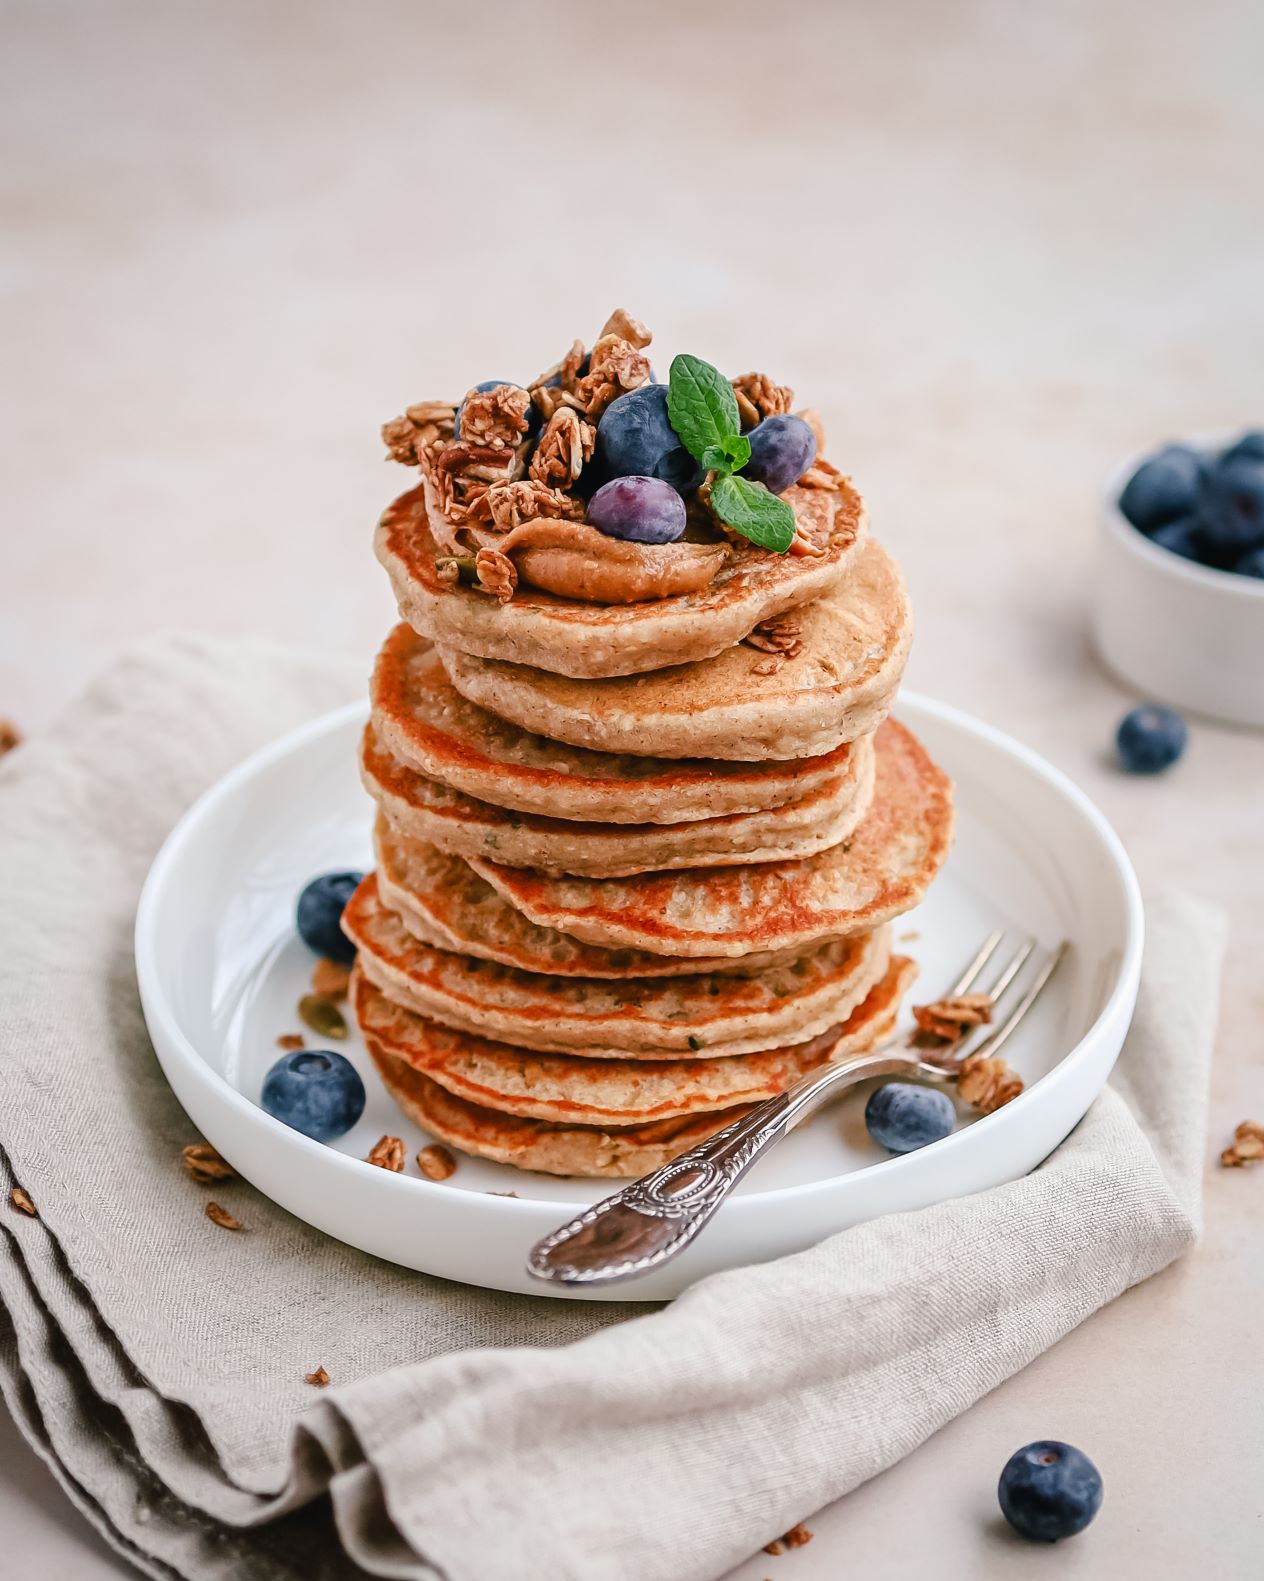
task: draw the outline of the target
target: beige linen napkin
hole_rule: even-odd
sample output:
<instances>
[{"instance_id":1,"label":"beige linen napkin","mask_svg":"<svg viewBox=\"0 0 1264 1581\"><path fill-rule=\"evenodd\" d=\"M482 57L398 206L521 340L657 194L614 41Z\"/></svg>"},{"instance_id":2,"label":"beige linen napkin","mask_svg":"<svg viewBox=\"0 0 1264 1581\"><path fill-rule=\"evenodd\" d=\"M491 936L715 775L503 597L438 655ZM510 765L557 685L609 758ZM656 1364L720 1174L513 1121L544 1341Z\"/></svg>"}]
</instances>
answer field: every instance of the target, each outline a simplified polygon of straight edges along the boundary
<instances>
[{"instance_id":1,"label":"beige linen napkin","mask_svg":"<svg viewBox=\"0 0 1264 1581\"><path fill-rule=\"evenodd\" d=\"M180 639L146 643L118 664L49 735L0 763L0 1189L29 1191L39 1217L0 1208L0 1385L17 1420L78 1505L141 1570L198 1581L375 1575L465 1581L710 1581L772 1537L891 1463L1122 1290L1173 1260L1195 1235L1222 930L1217 914L1180 896L1153 902L1139 1015L1110 1089L1049 1162L1023 1181L979 1196L859 1227L782 1262L713 1277L664 1310L504 1296L404 1272L323 1239L239 1182L221 1194L249 1231L231 1236L203 1217L205 1194L182 1174L178 1152L195 1134L165 1085L143 1032L131 961L131 923L145 869L174 818L222 770L282 729L357 694L362 669L267 645ZM302 1377L321 1364L335 1385L319 1394Z\"/></svg>"}]
</instances>

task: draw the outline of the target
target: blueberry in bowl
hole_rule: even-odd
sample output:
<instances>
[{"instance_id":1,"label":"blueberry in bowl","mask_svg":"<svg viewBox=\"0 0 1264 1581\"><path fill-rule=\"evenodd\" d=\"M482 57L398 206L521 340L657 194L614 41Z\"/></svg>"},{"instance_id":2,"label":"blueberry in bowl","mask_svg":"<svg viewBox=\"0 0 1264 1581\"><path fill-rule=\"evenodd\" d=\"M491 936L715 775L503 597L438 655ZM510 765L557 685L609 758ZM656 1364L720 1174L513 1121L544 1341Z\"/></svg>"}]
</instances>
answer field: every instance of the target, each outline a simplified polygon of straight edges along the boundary
<instances>
[{"instance_id":1,"label":"blueberry in bowl","mask_svg":"<svg viewBox=\"0 0 1264 1581\"><path fill-rule=\"evenodd\" d=\"M1187 446L1170 444L1141 464L1126 483L1119 498L1119 509L1132 525L1147 536L1166 523L1198 514L1206 462L1198 452Z\"/></svg>"},{"instance_id":2,"label":"blueberry in bowl","mask_svg":"<svg viewBox=\"0 0 1264 1581\"><path fill-rule=\"evenodd\" d=\"M261 1091L261 1105L267 1114L319 1142L329 1142L343 1135L356 1124L364 1110L366 1097L363 1081L351 1063L341 1054L323 1050L301 1050L285 1054L269 1069Z\"/></svg>"},{"instance_id":3,"label":"blueberry in bowl","mask_svg":"<svg viewBox=\"0 0 1264 1581\"><path fill-rule=\"evenodd\" d=\"M1204 451L1186 444L1169 444L1143 461L1130 475L1118 496L1118 508L1123 517L1156 546L1213 570L1236 572L1239 564L1251 551L1264 545L1264 431L1248 431L1225 448Z\"/></svg>"},{"instance_id":4,"label":"blueberry in bowl","mask_svg":"<svg viewBox=\"0 0 1264 1581\"><path fill-rule=\"evenodd\" d=\"M296 927L302 939L316 953L346 966L354 960L355 949L341 929L342 913L364 875L354 871L339 871L324 874L312 880L301 892L296 906Z\"/></svg>"}]
</instances>

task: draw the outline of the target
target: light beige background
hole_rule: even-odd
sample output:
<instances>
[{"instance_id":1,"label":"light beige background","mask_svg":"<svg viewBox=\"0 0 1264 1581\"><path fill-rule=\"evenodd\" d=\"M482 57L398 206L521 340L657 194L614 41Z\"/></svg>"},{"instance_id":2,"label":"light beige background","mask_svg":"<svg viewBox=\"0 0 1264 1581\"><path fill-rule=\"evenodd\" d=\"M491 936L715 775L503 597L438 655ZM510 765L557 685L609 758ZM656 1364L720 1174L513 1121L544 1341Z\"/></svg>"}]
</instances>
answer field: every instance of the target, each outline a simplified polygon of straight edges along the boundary
<instances>
[{"instance_id":1,"label":"light beige background","mask_svg":"<svg viewBox=\"0 0 1264 1581\"><path fill-rule=\"evenodd\" d=\"M1242 1116L1263 1117L1264 738L1195 722L1187 760L1162 781L1129 781L1110 766L1109 738L1130 697L1094 667L1084 630L1098 480L1120 455L1182 431L1264 423L1264 222L1260 201L1264 13L1253 3L871 4L530 4L30 3L2 5L3 365L9 388L0 430L0 712L37 731L94 669L136 633L176 622L327 643L368 658L391 614L386 585L368 550L374 516L404 475L381 463L375 427L409 399L457 393L479 377L529 377L622 303L651 323L665 363L677 348L772 373L825 412L834 459L855 474L910 577L920 625L910 682L974 711L1046 754L1092 792L1122 831L1147 886L1183 883L1219 899L1234 919L1208 1160ZM810 1547L743 1566L734 1581L825 1581L840 1574L1090 1577L1258 1576L1264 1502L1260 1324L1264 1174L1208 1169L1207 1240L1192 1258L1110 1308L888 1473L816 1519ZM1104 1470L1107 1504L1089 1535L1053 1552L1013 1544L995 1519L994 1478L1013 1447L1040 1435L1079 1442ZM119 1572L5 1427L0 1433L0 1524L12 1573L100 1581Z\"/></svg>"}]
</instances>

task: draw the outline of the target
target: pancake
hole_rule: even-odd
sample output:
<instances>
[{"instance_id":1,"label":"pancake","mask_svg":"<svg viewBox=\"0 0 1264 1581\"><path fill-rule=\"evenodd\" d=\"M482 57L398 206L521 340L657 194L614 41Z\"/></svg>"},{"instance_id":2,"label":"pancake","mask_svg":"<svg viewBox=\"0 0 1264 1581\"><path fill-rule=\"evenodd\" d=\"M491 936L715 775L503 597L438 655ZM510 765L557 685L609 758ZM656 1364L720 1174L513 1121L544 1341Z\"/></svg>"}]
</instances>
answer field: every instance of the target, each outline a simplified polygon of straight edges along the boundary
<instances>
[{"instance_id":1,"label":"pancake","mask_svg":"<svg viewBox=\"0 0 1264 1581\"><path fill-rule=\"evenodd\" d=\"M750 951L800 949L818 942L873 929L917 904L942 865L950 847L953 821L950 783L907 729L890 720L876 733L876 776L872 806L853 837L819 855L800 861L646 874L618 879L555 878L478 859L470 864L531 921L603 946L637 948L675 957L737 955Z\"/></svg>"},{"instance_id":2,"label":"pancake","mask_svg":"<svg viewBox=\"0 0 1264 1581\"><path fill-rule=\"evenodd\" d=\"M370 1042L370 1054L388 1092L408 1118L432 1136L458 1150L530 1171L595 1178L635 1178L648 1174L749 1111L747 1106L711 1114L689 1116L640 1126L616 1128L568 1126L503 1114L457 1097L403 1061L384 1055Z\"/></svg>"},{"instance_id":3,"label":"pancake","mask_svg":"<svg viewBox=\"0 0 1264 1581\"><path fill-rule=\"evenodd\" d=\"M543 1052L583 1054L587 1058L667 1060L702 1052L714 1057L737 1055L783 1044L804 1042L844 1019L885 973L890 957L889 930L825 945L794 962L752 978L701 975L652 980L561 979L516 970L422 945L382 903L373 874L365 879L343 913L342 927L357 949L360 970L388 999L445 1025Z\"/></svg>"},{"instance_id":4,"label":"pancake","mask_svg":"<svg viewBox=\"0 0 1264 1581\"><path fill-rule=\"evenodd\" d=\"M912 616L902 577L893 559L875 540L868 540L857 554L843 587L794 614L802 649L792 657L778 658L742 642L699 664L667 668L629 678L577 681L528 664L493 661L439 638L439 653L454 686L467 699L524 729L569 744L605 752L665 757L741 760L812 758L874 731L892 706L912 642Z\"/></svg>"},{"instance_id":5,"label":"pancake","mask_svg":"<svg viewBox=\"0 0 1264 1581\"><path fill-rule=\"evenodd\" d=\"M917 972L911 960L896 956L886 974L842 1024L803 1044L725 1058L700 1057L668 1061L602 1060L531 1052L438 1025L391 1002L357 968L352 975L351 999L357 1021L374 1053L401 1059L459 1097L504 1113L556 1122L589 1125L635 1125L739 1106L773 1096L822 1062L866 1049L892 1032L902 997Z\"/></svg>"},{"instance_id":6,"label":"pancake","mask_svg":"<svg viewBox=\"0 0 1264 1581\"><path fill-rule=\"evenodd\" d=\"M673 977L706 971L747 975L784 964L803 952L754 953L737 957L674 959L642 951L626 949L607 950L529 921L460 858L446 855L432 846L402 838L380 820L375 835L378 892L385 906L398 914L406 929L423 943L530 972L567 978L581 977L617 980L633 977Z\"/></svg>"},{"instance_id":7,"label":"pancake","mask_svg":"<svg viewBox=\"0 0 1264 1581\"><path fill-rule=\"evenodd\" d=\"M462 697L451 684L432 644L402 623L388 637L378 655L371 684L372 720L381 747L417 772L494 805L564 819L628 823L674 823L773 808L806 795L845 770L850 747L847 743L814 758L761 762L701 759L662 759L598 752L549 740L502 719Z\"/></svg>"},{"instance_id":8,"label":"pancake","mask_svg":"<svg viewBox=\"0 0 1264 1581\"><path fill-rule=\"evenodd\" d=\"M362 737L361 779L391 825L409 838L424 840L444 851L467 858L484 857L549 873L570 873L602 878L656 870L778 860L809 855L842 841L854 830L867 810L873 792L873 751L868 741L855 743L843 772L796 801L762 812L733 814L679 824L610 824L577 822L512 811L478 800L415 772L380 748L371 722Z\"/></svg>"},{"instance_id":9,"label":"pancake","mask_svg":"<svg viewBox=\"0 0 1264 1581\"><path fill-rule=\"evenodd\" d=\"M731 548L727 562L706 589L676 597L626 605L591 604L561 598L522 584L507 605L468 585L447 583L438 576L424 484L400 497L385 512L375 533L375 553L389 575L402 619L435 642L471 654L528 665L578 679L617 676L710 658L741 639L762 621L823 596L839 586L867 531L866 511L860 498L845 481L838 491L793 487L785 492L802 529L826 548L819 556L776 555L743 541Z\"/></svg>"}]
</instances>

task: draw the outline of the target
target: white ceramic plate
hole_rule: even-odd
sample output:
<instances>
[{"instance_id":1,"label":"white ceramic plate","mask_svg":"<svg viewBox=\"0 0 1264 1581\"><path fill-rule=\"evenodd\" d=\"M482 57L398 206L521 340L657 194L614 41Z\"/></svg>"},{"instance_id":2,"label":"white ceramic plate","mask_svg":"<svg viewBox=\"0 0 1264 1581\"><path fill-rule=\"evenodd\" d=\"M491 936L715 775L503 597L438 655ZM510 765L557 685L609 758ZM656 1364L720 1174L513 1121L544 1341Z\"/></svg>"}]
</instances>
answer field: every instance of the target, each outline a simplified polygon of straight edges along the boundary
<instances>
[{"instance_id":1,"label":"white ceramic plate","mask_svg":"<svg viewBox=\"0 0 1264 1581\"><path fill-rule=\"evenodd\" d=\"M1078 1122L1110 1073L1132 1014L1140 969L1142 913L1135 877L1120 843L1101 815L1070 781L1011 739L942 705L905 695L898 712L957 781L958 835L953 855L924 905L896 924L896 941L921 964L924 998L947 985L989 931L1000 924L1051 946L1066 936L1074 949L1006 1051L1028 1086L1015 1102L914 1154L890 1159L866 1136L862 1092L843 1098L786 1139L747 1179L692 1248L664 1270L625 1285L571 1293L530 1279L523 1262L534 1241L615 1185L541 1176L465 1157L444 1184L384 1171L362 1161L381 1134L402 1135L411 1156L428 1138L405 1119L379 1085L356 1037L340 1047L361 1068L369 1096L364 1117L340 1143L322 1146L278 1123L256 1105L263 1077L277 1056L276 1037L300 1029L294 1007L307 986L313 959L292 928L296 894L317 872L370 865L370 806L357 780L356 745L364 714L359 704L317 720L252 757L205 794L178 824L155 861L142 896L135 930L138 977L146 1018L163 1071L199 1130L260 1190L302 1219L347 1243L409 1267L484 1286L571 1298L655 1299L673 1296L703 1274L800 1250L848 1224L1002 1184L1034 1168Z\"/></svg>"}]
</instances>

